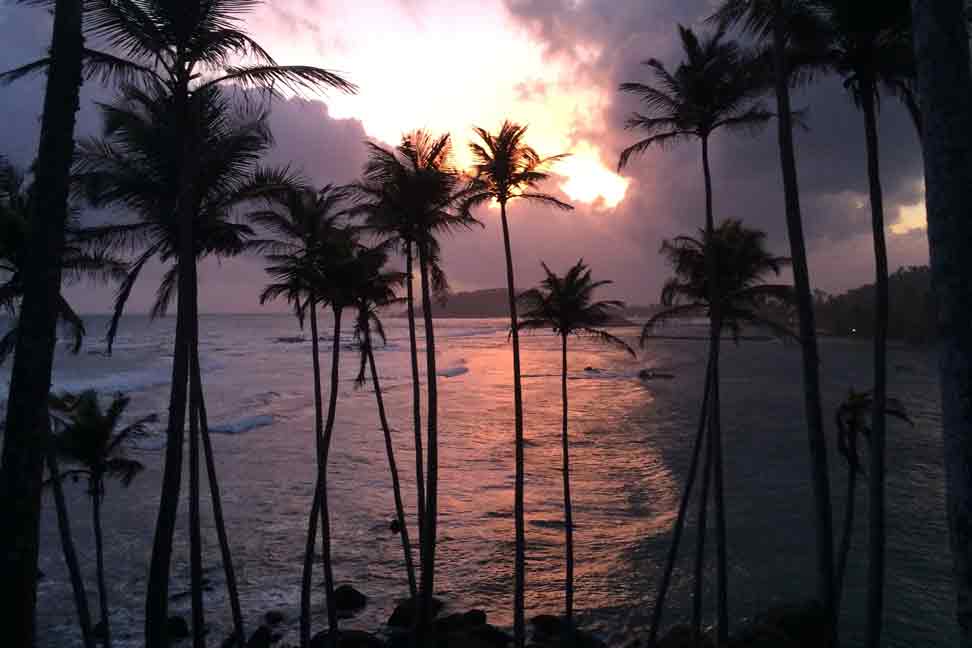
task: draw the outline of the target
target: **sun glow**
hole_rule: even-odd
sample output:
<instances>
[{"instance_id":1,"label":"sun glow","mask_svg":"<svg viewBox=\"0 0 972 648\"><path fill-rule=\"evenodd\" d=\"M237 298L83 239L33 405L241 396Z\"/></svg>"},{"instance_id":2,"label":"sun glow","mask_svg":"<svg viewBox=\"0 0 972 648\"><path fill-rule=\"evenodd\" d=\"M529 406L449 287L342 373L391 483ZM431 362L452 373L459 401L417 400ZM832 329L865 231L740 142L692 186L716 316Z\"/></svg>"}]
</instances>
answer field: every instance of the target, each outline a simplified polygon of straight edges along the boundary
<instances>
[{"instance_id":1,"label":"sun glow","mask_svg":"<svg viewBox=\"0 0 972 648\"><path fill-rule=\"evenodd\" d=\"M610 91L578 81L577 71L567 62L545 58L541 45L510 17L501 0L486 0L475 3L455 3L450 0L418 0L408 3L390 3L373 0L332 0L313 23L295 19L302 9L294 0L283 0L255 24L263 24L268 44L281 62L312 62L340 71L361 87L357 96L331 95L326 99L331 117L359 119L368 135L393 146L404 133L421 127L435 133L452 132L456 163L467 170L473 161L467 147L475 125L494 132L505 118L530 126L526 141L544 156L569 152L571 156L552 171L563 178L559 188L573 201L612 209L624 198L628 183L602 163L599 151L576 134L591 130L591 123L601 116Z\"/></svg>"}]
</instances>

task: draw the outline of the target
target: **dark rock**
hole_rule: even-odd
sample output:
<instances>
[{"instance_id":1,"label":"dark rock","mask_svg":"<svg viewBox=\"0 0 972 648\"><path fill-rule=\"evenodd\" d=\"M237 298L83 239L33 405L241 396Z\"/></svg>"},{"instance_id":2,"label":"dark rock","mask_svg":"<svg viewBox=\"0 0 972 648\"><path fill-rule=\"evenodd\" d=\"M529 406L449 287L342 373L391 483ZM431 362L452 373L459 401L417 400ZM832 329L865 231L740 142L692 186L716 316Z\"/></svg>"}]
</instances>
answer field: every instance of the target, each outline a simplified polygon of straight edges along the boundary
<instances>
[{"instance_id":1,"label":"dark rock","mask_svg":"<svg viewBox=\"0 0 972 648\"><path fill-rule=\"evenodd\" d=\"M335 601L335 605L339 611L354 611L359 610L367 605L367 597L362 593L350 585L344 584L335 589L334 593Z\"/></svg>"},{"instance_id":2,"label":"dark rock","mask_svg":"<svg viewBox=\"0 0 972 648\"><path fill-rule=\"evenodd\" d=\"M466 612L463 616L466 627L475 627L485 625L487 622L487 615L485 611L477 609L473 609Z\"/></svg>"},{"instance_id":3,"label":"dark rock","mask_svg":"<svg viewBox=\"0 0 972 648\"><path fill-rule=\"evenodd\" d=\"M464 615L460 613L453 613L434 620L434 632L438 635L455 633L463 630L465 626Z\"/></svg>"},{"instance_id":4,"label":"dark rock","mask_svg":"<svg viewBox=\"0 0 972 648\"><path fill-rule=\"evenodd\" d=\"M170 616L167 621L167 633L170 639L176 639L174 640L184 639L190 636L189 626L186 620L180 616Z\"/></svg>"},{"instance_id":5,"label":"dark rock","mask_svg":"<svg viewBox=\"0 0 972 648\"><path fill-rule=\"evenodd\" d=\"M484 624L484 625L474 628L469 631L469 635L479 639L490 646L498 648L504 648L510 644L513 640L512 636L500 629L490 624Z\"/></svg>"},{"instance_id":6,"label":"dark rock","mask_svg":"<svg viewBox=\"0 0 972 648\"><path fill-rule=\"evenodd\" d=\"M594 373L601 373L601 370L597 368L591 366L587 366L584 370L585 372Z\"/></svg>"},{"instance_id":7,"label":"dark rock","mask_svg":"<svg viewBox=\"0 0 972 648\"><path fill-rule=\"evenodd\" d=\"M337 648L386 648L384 642L377 637L366 632L357 630L341 630L338 634ZM329 648L329 631L323 631L313 636L310 643L310 648Z\"/></svg>"},{"instance_id":8,"label":"dark rock","mask_svg":"<svg viewBox=\"0 0 972 648\"><path fill-rule=\"evenodd\" d=\"M284 621L285 617L284 613L278 610L269 610L264 616L264 620L266 624L270 626L274 626L278 625Z\"/></svg>"},{"instance_id":9,"label":"dark rock","mask_svg":"<svg viewBox=\"0 0 972 648\"><path fill-rule=\"evenodd\" d=\"M102 640L105 638L106 630L106 626L104 620L102 620L95 624L92 630L92 635L94 639L98 640Z\"/></svg>"},{"instance_id":10,"label":"dark rock","mask_svg":"<svg viewBox=\"0 0 972 648\"><path fill-rule=\"evenodd\" d=\"M269 648L273 642L272 639L272 633L269 627L261 625L254 632L246 644L246 648Z\"/></svg>"},{"instance_id":11,"label":"dark rock","mask_svg":"<svg viewBox=\"0 0 972 648\"><path fill-rule=\"evenodd\" d=\"M46 576L45 572L43 572L43 570L38 569L37 572L37 578L38 580L42 580L47 577Z\"/></svg>"},{"instance_id":12,"label":"dark rock","mask_svg":"<svg viewBox=\"0 0 972 648\"><path fill-rule=\"evenodd\" d=\"M535 637L550 638L555 637L560 635L562 627L562 623L561 619L553 615L545 614L541 614L531 619L530 622L534 630Z\"/></svg>"},{"instance_id":13,"label":"dark rock","mask_svg":"<svg viewBox=\"0 0 972 648\"><path fill-rule=\"evenodd\" d=\"M645 380L662 379L669 380L675 378L674 374L661 372L651 369L641 369L638 374L639 379Z\"/></svg>"},{"instance_id":14,"label":"dark rock","mask_svg":"<svg viewBox=\"0 0 972 648\"><path fill-rule=\"evenodd\" d=\"M399 519L395 518L390 521L389 526L390 531L395 534L401 534L401 525L398 520Z\"/></svg>"},{"instance_id":15,"label":"dark rock","mask_svg":"<svg viewBox=\"0 0 972 648\"><path fill-rule=\"evenodd\" d=\"M416 608L417 607L413 599L408 599L400 602L395 608L392 614L387 621L387 626L395 628L407 628L412 625ZM435 617L442 608L444 603L439 599L433 596L431 604L432 608L430 611L432 617Z\"/></svg>"},{"instance_id":16,"label":"dark rock","mask_svg":"<svg viewBox=\"0 0 972 648\"><path fill-rule=\"evenodd\" d=\"M784 605L772 608L757 618L754 625L762 625L774 627L779 630L790 639L793 648L823 648L829 645L830 628L824 607L818 601L808 601L801 603Z\"/></svg>"}]
</instances>

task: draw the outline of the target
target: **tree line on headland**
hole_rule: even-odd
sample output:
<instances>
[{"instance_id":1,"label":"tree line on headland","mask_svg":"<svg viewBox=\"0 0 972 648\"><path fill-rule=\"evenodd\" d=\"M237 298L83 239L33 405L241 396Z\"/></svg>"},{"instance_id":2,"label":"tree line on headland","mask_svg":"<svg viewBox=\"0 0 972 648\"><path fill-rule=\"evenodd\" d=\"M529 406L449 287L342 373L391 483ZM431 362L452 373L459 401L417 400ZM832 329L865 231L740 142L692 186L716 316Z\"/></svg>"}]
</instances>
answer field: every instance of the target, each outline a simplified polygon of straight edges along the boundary
<instances>
[{"instance_id":1,"label":"tree line on headland","mask_svg":"<svg viewBox=\"0 0 972 648\"><path fill-rule=\"evenodd\" d=\"M269 643L265 627L248 636L225 526L199 356L198 259L263 254L270 282L260 301L283 299L312 331L316 478L311 491L301 592L300 645L351 646L362 638L339 628L331 554L328 468L335 424L343 317L351 319L361 383L372 382L384 434L408 586L412 645L478 643L526 645L525 455L519 329L550 329L562 341L562 458L565 548L564 616L553 621L552 642L573 647L595 641L575 626L567 368L570 338L581 335L635 353L605 328L622 304L594 298L600 285L582 259L561 275L546 266L543 284L522 294L516 290L509 213L525 200L568 211L572 206L542 190L560 156L542 157L526 142L527 127L506 120L496 131L474 129L469 170L453 165L451 137L415 130L393 148L371 144L361 179L348 186L312 187L298 168L265 168L259 161L273 143L263 101L234 103L233 94L248 89L267 99L280 91L356 91L347 79L321 67L280 65L244 31L244 17L258 0L52 0L53 34L49 56L0 76L7 83L37 71L48 74L39 147L30 180L9 164L0 165L0 260L5 275L0 300L16 321L0 343L0 351L13 357L0 476L0 575L10 596L0 611L0 624L11 646L35 645L40 513L44 484L52 489L83 642L111 644L110 616L104 588L101 511L105 479L133 480L141 466L124 456L124 441L151 421L122 424L128 398L105 399L94 392L50 395L57 324L64 321L79 342L85 325L61 293L61 283L85 277L117 282L116 309L108 330L109 349L130 295L150 259L165 265L152 315L161 316L176 302L176 328L162 480L145 603L145 646L167 646L172 638L168 593L184 466L187 470L192 644L207 645L202 567L201 462L205 467L234 630L225 645ZM807 640L786 635L787 625L731 628L720 380L720 344L754 325L797 342L801 355L815 537L812 645L836 646L848 533L835 545L827 440L821 403L817 333L833 300L814 300L806 256L789 90L828 74L839 77L862 118L875 263L871 310L856 312L873 344L873 385L852 394L838 413L837 447L852 473L867 476L867 647L882 646L885 584L885 438L887 417L908 419L886 387L892 282L911 287L918 270L888 278L877 105L883 95L904 102L921 137L926 174L932 296L913 312L934 314L942 355L941 376L948 510L962 645L972 642L972 434L967 395L972 387L972 266L966 260L972 225L972 85L964 0L723 0L704 34L679 26L683 60L673 67L653 58L644 61L649 79L620 85L641 103L626 125L643 136L619 155L619 169L649 149L684 144L699 148L705 213L660 248L673 272L640 339L649 345L655 325L681 316L708 320L709 355L691 460L646 637L646 645L764 645ZM500 208L513 365L514 530L512 638L473 615L471 633L451 637L452 621L436 620L439 424L433 300L448 288L441 260L442 237L478 226L473 210L488 203ZM790 255L771 254L763 234L737 220L718 218L708 149L712 138L776 125ZM416 549L413 553L373 347L384 336L379 314L404 291L409 326L414 444ZM715 532L715 629L703 633L705 534L699 534L694 552L692 625L659 640L664 608L684 524L694 500L700 530L711 521ZM64 476L86 477L96 536L100 621L92 625L61 486ZM102 136L77 142L74 133L81 84L98 81L118 89L117 100L101 105ZM319 532L327 609L327 630L313 636L309 596ZM317 317L322 308L333 314L328 401L323 400ZM122 219L89 227L74 215L74 206L114 207ZM764 313L780 304L795 310L795 329ZM794 286L766 281L789 265ZM417 366L426 362L425 405ZM728 36L732 28L744 35L746 46Z\"/></svg>"}]
</instances>

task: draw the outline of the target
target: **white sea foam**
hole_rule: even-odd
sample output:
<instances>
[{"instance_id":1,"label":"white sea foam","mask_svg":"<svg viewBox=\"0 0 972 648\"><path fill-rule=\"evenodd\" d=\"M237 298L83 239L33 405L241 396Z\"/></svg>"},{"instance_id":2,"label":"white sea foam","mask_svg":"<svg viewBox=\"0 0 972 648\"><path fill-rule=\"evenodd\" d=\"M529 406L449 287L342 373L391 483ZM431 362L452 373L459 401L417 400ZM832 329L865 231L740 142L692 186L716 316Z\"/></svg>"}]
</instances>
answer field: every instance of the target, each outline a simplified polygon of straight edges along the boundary
<instances>
[{"instance_id":1,"label":"white sea foam","mask_svg":"<svg viewBox=\"0 0 972 648\"><path fill-rule=\"evenodd\" d=\"M275 418L269 414L260 414L214 425L210 427L210 431L214 433L227 434L240 434L255 429L271 425Z\"/></svg>"}]
</instances>

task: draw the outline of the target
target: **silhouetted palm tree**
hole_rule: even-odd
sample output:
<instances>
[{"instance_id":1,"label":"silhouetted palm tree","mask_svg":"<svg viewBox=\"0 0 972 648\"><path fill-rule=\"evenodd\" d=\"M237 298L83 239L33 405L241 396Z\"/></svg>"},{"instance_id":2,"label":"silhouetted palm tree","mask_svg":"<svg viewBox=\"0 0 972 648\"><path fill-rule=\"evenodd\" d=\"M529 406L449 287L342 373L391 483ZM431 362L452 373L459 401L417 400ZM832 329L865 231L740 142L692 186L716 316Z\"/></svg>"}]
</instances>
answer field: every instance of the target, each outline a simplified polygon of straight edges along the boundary
<instances>
[{"instance_id":1,"label":"silhouetted palm tree","mask_svg":"<svg viewBox=\"0 0 972 648\"><path fill-rule=\"evenodd\" d=\"M815 50L807 47L809 63L840 75L853 101L863 111L876 279L875 285L874 378L871 450L869 457L869 551L867 629L866 646L877 648L881 645L883 606L885 546L885 470L886 350L888 319L888 276L877 118L879 92L882 88L897 96L909 97L914 73L909 0L815 0L810 4L817 19L816 43L823 43Z\"/></svg>"},{"instance_id":2,"label":"silhouetted palm tree","mask_svg":"<svg viewBox=\"0 0 972 648\"><path fill-rule=\"evenodd\" d=\"M424 519L420 532L421 600L417 626L420 633L426 630L434 588L438 490L438 408L434 326L432 316L432 297L434 292L443 293L448 286L439 264L438 235L479 224L470 214L469 189L462 176L453 166L449 134L436 137L420 130L404 136L400 145L393 150L371 145L363 181L356 186L363 200L354 213L365 215L368 228L402 247L407 261L410 247L414 246L418 256L426 344L427 408L427 450ZM413 384L417 380L413 361ZM416 436L417 452L421 441Z\"/></svg>"},{"instance_id":3,"label":"silhouetted palm tree","mask_svg":"<svg viewBox=\"0 0 972 648\"><path fill-rule=\"evenodd\" d=\"M539 186L550 178L548 171L551 165L562 159L564 155L543 158L525 142L526 126L504 120L498 133L493 134L481 128L473 128L480 141L469 144L474 160L471 204L479 204L495 201L500 207L506 265L507 285L513 353L515 439L515 484L514 503L515 537L514 600L514 637L517 648L523 648L525 640L524 604L525 584L524 451L522 393L516 296L510 235L507 214L507 203L518 198L570 211L572 206L540 190Z\"/></svg>"},{"instance_id":4,"label":"silhouetted palm tree","mask_svg":"<svg viewBox=\"0 0 972 648\"><path fill-rule=\"evenodd\" d=\"M187 273L178 250L183 233L178 210L191 208L194 257L188 273L194 275L195 259L207 256L230 257L245 251L251 227L234 221L234 211L268 191L275 191L293 179L288 170L262 171L255 166L271 141L264 113L239 111L234 115L229 99L215 86L194 93L189 106L197 144L201 147L193 161L195 190L190 201L183 200L172 188L180 185L182 150L179 120L172 118L176 99L162 92L148 92L127 85L121 104L101 106L105 125L104 139L81 141L75 176L78 189L93 205L123 207L133 219L85 229L83 240L95 249L140 250L119 286L107 335L109 351L127 301L145 265L153 258L168 266L157 291L151 317L164 316L176 290L183 316L176 319L176 375L181 371L178 344L189 339L185 376L194 375L198 357L195 332L188 338L184 329L196 321L197 301L195 280L184 295L183 275ZM202 389L194 386L190 404L190 540L198 531L198 433L203 437L208 469L210 461L208 430L198 428ZM222 519L215 519L237 635L242 633L242 615L235 592L236 583ZM197 612L194 617L197 641L201 640L202 590L200 542L191 541ZM167 456L172 454L170 445L183 443L167 435ZM181 471L181 467L166 460L167 470ZM215 480L210 479L216 518ZM187 312L192 314L192 323L186 324Z\"/></svg>"},{"instance_id":5,"label":"silhouetted palm tree","mask_svg":"<svg viewBox=\"0 0 972 648\"><path fill-rule=\"evenodd\" d=\"M267 272L273 279L260 296L261 304L273 299L284 298L291 304L301 328L305 317L309 314L311 333L315 412L316 477L305 551L301 595L301 642L306 646L310 640L310 599L312 570L317 523L326 495L324 468L327 456L326 441L333 425L337 394L335 373L333 368L327 419L328 425L325 433L321 386L317 308L329 303L330 288L326 283L330 278L326 274L333 264L345 262L352 242L349 233L341 223L349 193L347 188L327 185L318 192L299 188L272 194L268 197L269 209L251 214L251 219L268 231L272 238L254 241L253 245L267 253ZM328 603L329 624L336 629L336 609L333 604L333 579L331 573L328 528L329 521L321 519L325 523L322 550L325 562L325 584ZM332 353L335 368L340 344L340 318L336 317Z\"/></svg>"},{"instance_id":6,"label":"silhouetted palm tree","mask_svg":"<svg viewBox=\"0 0 972 648\"><path fill-rule=\"evenodd\" d=\"M644 103L647 113L634 113L625 126L645 131L646 137L621 152L618 168L623 170L632 155L640 154L654 146L670 146L683 140L696 139L700 140L705 188L705 240L709 239L714 229L713 203L708 145L710 136L717 130L739 130L752 131L764 125L772 116L758 99L763 91L763 83L754 56L732 41L727 41L722 29L701 40L691 29L678 26L685 60L671 73L658 59L644 60L654 76L654 84L622 83L620 90L638 95ZM717 438L712 444L715 484L717 548L720 564L724 564L726 543L723 498L722 465L719 416L709 415L710 433ZM728 612L726 572L720 568L718 575L718 621L720 642L728 641ZM711 357L717 364L720 329L716 321L719 316L716 312L710 326ZM710 257L708 271L715 276L715 260ZM718 408L718 399L715 393L709 403L710 408ZM715 295L709 299L718 306ZM718 365L710 369L718 374ZM692 484L687 482L686 489L691 489Z\"/></svg>"},{"instance_id":7,"label":"silhouetted palm tree","mask_svg":"<svg viewBox=\"0 0 972 648\"><path fill-rule=\"evenodd\" d=\"M635 352L626 342L601 328L610 323L612 315L625 306L622 301L594 301L594 291L613 282L607 280L593 281L590 270L581 259L561 278L542 263L546 276L539 288L525 292L519 299L526 309L517 325L524 329L551 329L561 337L562 365L561 379L562 395L562 464L565 525L566 565L565 609L566 632L572 638L574 629L573 611L574 581L573 522L570 485L569 462L567 365L568 338L572 335L586 337L622 349L635 356Z\"/></svg>"},{"instance_id":8,"label":"silhouetted palm tree","mask_svg":"<svg viewBox=\"0 0 972 648\"><path fill-rule=\"evenodd\" d=\"M106 408L102 408L97 391L87 390L77 394L64 393L50 398L51 414L59 429L55 437L58 455L80 467L62 472L58 478L84 476L88 482L88 494L91 498L97 569L97 573L103 642L106 648L111 645L109 614L104 570L101 504L105 494L105 478L118 478L124 486L128 486L137 474L143 469L143 465L136 460L125 457L122 444L131 437L145 433L147 424L158 420L155 415L146 416L120 429L122 418L131 399L118 393Z\"/></svg>"},{"instance_id":9,"label":"silhouetted palm tree","mask_svg":"<svg viewBox=\"0 0 972 648\"><path fill-rule=\"evenodd\" d=\"M125 58L97 58L99 75L119 73L168 95L175 149L180 152L175 180L170 186L178 229L179 282L176 339L165 468L148 586L145 634L148 648L157 648L167 644L168 578L181 478L182 439L188 390L190 404L190 435L201 408L192 403L192 392L202 393L202 388L189 386L193 379L191 352L198 337L196 296L195 207L191 197L200 191L201 180L196 161L206 155L196 131L193 112L196 96L228 83L238 88L257 88L271 92L283 86L295 91L335 88L352 93L356 87L334 73L313 66L281 66L242 29L246 14L260 3L256 0L223 1L197 0L175 3L163 0L130 1L96 0L89 9L89 32L120 51ZM194 644L199 647L204 641L198 550L190 549L191 555L197 555L193 593ZM242 619L238 604L232 601L238 643L244 641ZM193 481L193 467L190 463L190 487Z\"/></svg>"},{"instance_id":10,"label":"silhouetted palm tree","mask_svg":"<svg viewBox=\"0 0 972 648\"><path fill-rule=\"evenodd\" d=\"M873 396L868 392L857 392L851 388L847 397L836 410L835 421L838 432L837 449L847 463L848 468L847 489L845 499L845 512L837 565L836 584L836 597L838 608L842 594L848 558L852 538L855 508L857 476L865 472L859 451L859 438L869 440L872 432L870 422L873 411ZM888 398L885 414L913 424L903 404L895 398Z\"/></svg>"},{"instance_id":11,"label":"silhouetted palm tree","mask_svg":"<svg viewBox=\"0 0 972 648\"><path fill-rule=\"evenodd\" d=\"M360 365L355 385L361 387L368 381L365 373L369 372L374 389L380 422L384 436L385 447L391 475L397 522L402 541L406 569L411 599L416 600L418 594L407 525L396 464L390 426L388 422L373 347L373 332L384 344L386 340L384 328L380 319L380 309L401 302L395 295L395 289L404 282L406 274L394 272L383 272L382 267L386 260L382 254L376 253L365 257L359 262L360 270L356 282L354 305L355 312L354 338L360 352Z\"/></svg>"},{"instance_id":12,"label":"silhouetted palm tree","mask_svg":"<svg viewBox=\"0 0 972 648\"><path fill-rule=\"evenodd\" d=\"M725 0L712 18L722 26L739 25L750 35L757 37L761 43L769 43L770 77L772 90L775 94L778 124L778 137L786 212L786 220L792 263L802 358L804 397L816 514L817 595L827 611L832 627L836 631L837 607L834 601L833 516L830 498L830 483L820 390L819 361L813 303L802 221L793 133L793 117L791 113L790 86L794 78L791 52L788 46L792 39L807 31L814 21L805 0Z\"/></svg>"},{"instance_id":13,"label":"silhouetted palm tree","mask_svg":"<svg viewBox=\"0 0 972 648\"><path fill-rule=\"evenodd\" d=\"M0 307L15 323L18 318L18 307L24 295L29 250L27 243L31 210L31 189L26 183L24 175L0 156L0 274L4 275L0 288ZM83 278L99 281L117 280L124 276L126 268L122 261L109 254L89 251L76 241L82 234L76 212L72 211L65 225L66 232L61 261L62 283L75 282ZM72 338L72 352L78 353L85 331L84 323L61 293L58 293L59 319L64 323ZM13 322L0 340L0 364L4 363L15 348L19 327Z\"/></svg>"},{"instance_id":14,"label":"silhouetted palm tree","mask_svg":"<svg viewBox=\"0 0 972 648\"><path fill-rule=\"evenodd\" d=\"M82 75L82 0L57 0L53 3L53 29L40 133L35 182L37 199L33 202L30 234L26 243L28 250L20 317L22 325L10 381L0 476L0 520L9 533L0 534L0 575L10 599L3 616L6 638L12 645L34 646L41 496L46 436L40 432L48 426L47 398L50 386L57 322L63 311L59 298L61 286L61 261L68 210L69 178L74 149L74 132Z\"/></svg>"},{"instance_id":15,"label":"silhouetted palm tree","mask_svg":"<svg viewBox=\"0 0 972 648\"><path fill-rule=\"evenodd\" d=\"M769 273L777 274L790 260L769 254L765 247L765 233L747 228L740 221L726 220L708 238L702 229L699 238L682 236L663 242L661 253L668 258L676 276L665 282L660 300L668 308L649 319L642 330L642 345L650 336L651 330L660 322L688 316L705 316L715 323L714 331L720 337L723 330L727 330L737 339L744 325L767 326L775 335L792 338L792 332L762 314L761 310L766 301L791 302L793 289L789 286L763 283L763 277ZM714 503L717 522L724 517L723 499L719 497L721 440L717 434L711 434L712 426L720 428L719 383L719 345L710 343L704 403L708 400L712 476L716 487ZM672 549L669 555L653 614L650 642L655 640L676 551ZM717 576L720 583L726 583L727 560L723 544L717 548ZM726 591L722 590L717 600L719 618L727 618ZM678 518L683 519L687 498L684 494ZM720 624L719 635L727 634L727 628ZM697 448L693 453L693 466L698 460ZM714 276L718 279L713 285L709 278Z\"/></svg>"},{"instance_id":16,"label":"silhouetted palm tree","mask_svg":"<svg viewBox=\"0 0 972 648\"><path fill-rule=\"evenodd\" d=\"M972 255L968 255L968 241L972 240L972 193L968 189L972 184L972 70L956 62L969 60L968 3L961 0L931 2L912 0L914 46L923 126L922 137L931 274L938 309L937 328L941 360L939 371L942 399L942 429L946 483L945 494L956 601L955 612L959 627L959 642L972 645L972 539L972 411L968 408L969 370L972 358L972 284L966 278L972 275Z\"/></svg>"}]
</instances>

